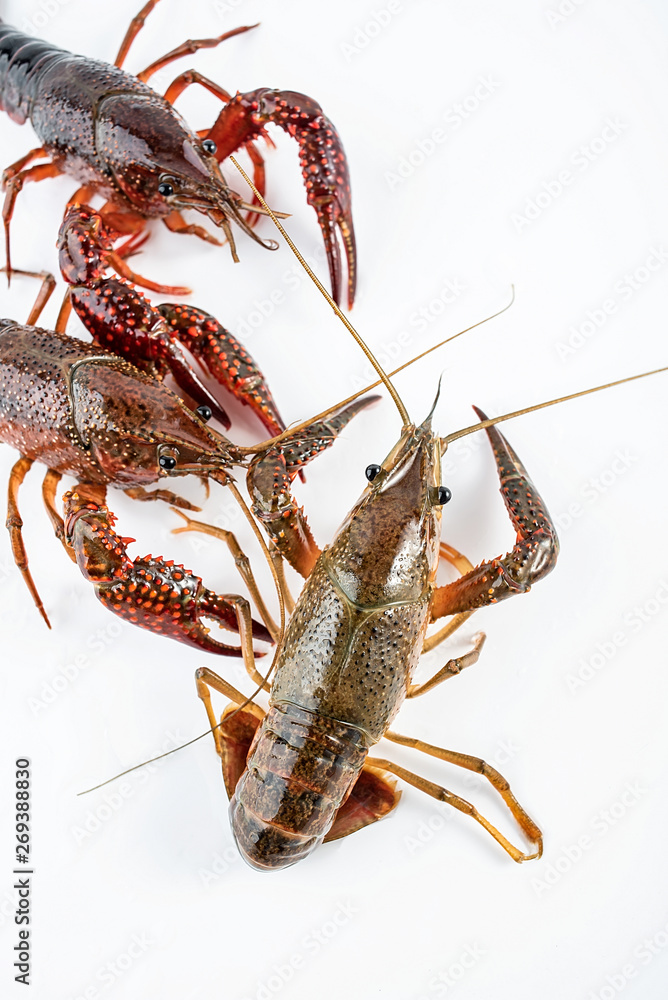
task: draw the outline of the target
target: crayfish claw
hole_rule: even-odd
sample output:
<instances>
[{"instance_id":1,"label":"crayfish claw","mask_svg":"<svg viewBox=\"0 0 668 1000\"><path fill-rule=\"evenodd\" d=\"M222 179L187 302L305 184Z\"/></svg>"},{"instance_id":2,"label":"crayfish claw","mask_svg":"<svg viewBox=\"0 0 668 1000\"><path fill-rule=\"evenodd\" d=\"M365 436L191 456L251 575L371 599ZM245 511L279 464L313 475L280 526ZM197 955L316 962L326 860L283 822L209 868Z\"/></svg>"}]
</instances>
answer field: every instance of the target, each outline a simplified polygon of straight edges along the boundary
<instances>
[{"instance_id":1,"label":"crayfish claw","mask_svg":"<svg viewBox=\"0 0 668 1000\"><path fill-rule=\"evenodd\" d=\"M115 517L107 507L70 491L65 495L66 539L75 551L80 571L94 586L96 595L103 605L122 619L150 631L212 653L243 657L241 646L230 646L214 638L201 618L208 617L227 630L240 632L238 607L241 599L231 595L229 599L204 588L201 578L172 561L150 555L132 560L128 557L125 540L114 531ZM266 642L272 642L271 635L263 624L251 619L251 637Z\"/></svg>"},{"instance_id":2,"label":"crayfish claw","mask_svg":"<svg viewBox=\"0 0 668 1000\"><path fill-rule=\"evenodd\" d=\"M325 202L315 206L324 241L330 275L332 298L340 306L341 298L342 270L341 257L336 226L339 229L346 253L348 276L347 298L348 308L352 308L355 296L357 275L356 260L356 245L351 212L342 208L337 196L333 196Z\"/></svg>"},{"instance_id":3,"label":"crayfish claw","mask_svg":"<svg viewBox=\"0 0 668 1000\"><path fill-rule=\"evenodd\" d=\"M236 397L241 403L250 407L273 438L284 430L285 426L262 373L249 353L213 316L198 308L178 303L163 303L156 308L167 323L171 334L186 348L216 381Z\"/></svg>"},{"instance_id":4,"label":"crayfish claw","mask_svg":"<svg viewBox=\"0 0 668 1000\"><path fill-rule=\"evenodd\" d=\"M325 420L320 420L284 438L280 445L259 453L251 461L247 477L248 491L253 500L253 513L262 524L279 551L295 570L305 577L309 575L320 553L320 549L314 539L302 507L298 506L291 493L291 484L313 458L333 444L340 432L360 410L377 400L379 396L370 396L355 401Z\"/></svg>"},{"instance_id":5,"label":"crayfish claw","mask_svg":"<svg viewBox=\"0 0 668 1000\"><path fill-rule=\"evenodd\" d=\"M235 95L223 108L207 136L217 144L216 158L221 161L242 147L250 150L253 139L266 138L266 125L272 123L279 126L298 142L300 160L308 201L317 214L325 245L332 287L332 296L338 304L341 296L341 257L338 239L337 226L345 248L348 267L348 306L352 308L356 285L356 249L351 209L351 194L348 164L338 132L316 101L302 93L261 88L254 91ZM250 205L255 214L261 211L257 205ZM258 156L250 154L255 163Z\"/></svg>"},{"instance_id":6,"label":"crayfish claw","mask_svg":"<svg viewBox=\"0 0 668 1000\"><path fill-rule=\"evenodd\" d=\"M239 598L233 602L218 594L203 588L200 599L199 610L200 614L213 619L225 628L239 632L239 623L236 608ZM273 643L272 637L265 625L251 618L253 638L268 643ZM238 647L224 647L236 649ZM255 652L256 656L262 654ZM242 655L240 649L238 655ZM215 643L215 639L210 640Z\"/></svg>"}]
</instances>

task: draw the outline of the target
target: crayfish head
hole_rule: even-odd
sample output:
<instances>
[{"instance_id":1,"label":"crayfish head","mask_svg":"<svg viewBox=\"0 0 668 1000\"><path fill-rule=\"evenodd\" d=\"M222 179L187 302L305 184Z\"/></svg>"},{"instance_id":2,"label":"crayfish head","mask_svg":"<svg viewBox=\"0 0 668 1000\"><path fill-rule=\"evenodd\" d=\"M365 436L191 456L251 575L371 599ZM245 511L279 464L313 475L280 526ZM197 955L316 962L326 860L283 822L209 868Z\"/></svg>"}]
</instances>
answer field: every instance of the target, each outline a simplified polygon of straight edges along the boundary
<instances>
[{"instance_id":1,"label":"crayfish head","mask_svg":"<svg viewBox=\"0 0 668 1000\"><path fill-rule=\"evenodd\" d=\"M148 484L164 477L192 474L226 480L224 469L232 463L232 456L226 439L208 428L198 415L189 409L183 400L162 383L140 372L132 365L113 355L100 352L77 363L70 372L70 396L72 401L73 433L82 447L90 453L102 473L112 482L125 486Z\"/></svg>"},{"instance_id":2,"label":"crayfish head","mask_svg":"<svg viewBox=\"0 0 668 1000\"><path fill-rule=\"evenodd\" d=\"M369 484L356 505L346 519L326 555L330 570L346 595L360 605L421 600L434 581L437 567L442 505L449 499L449 492L440 485L440 440L433 434L429 417L420 427L407 426L398 442L381 465L369 465L365 471Z\"/></svg>"},{"instance_id":3,"label":"crayfish head","mask_svg":"<svg viewBox=\"0 0 668 1000\"><path fill-rule=\"evenodd\" d=\"M114 94L101 101L96 120L96 150L105 167L115 189L130 206L144 216L163 217L182 209L194 209L208 216L217 225L224 229L234 255L234 242L228 225L231 219L258 242L262 242L245 221L241 211L242 199L228 187L215 156L215 144L195 134L171 105L156 94L150 92L146 94Z\"/></svg>"}]
</instances>

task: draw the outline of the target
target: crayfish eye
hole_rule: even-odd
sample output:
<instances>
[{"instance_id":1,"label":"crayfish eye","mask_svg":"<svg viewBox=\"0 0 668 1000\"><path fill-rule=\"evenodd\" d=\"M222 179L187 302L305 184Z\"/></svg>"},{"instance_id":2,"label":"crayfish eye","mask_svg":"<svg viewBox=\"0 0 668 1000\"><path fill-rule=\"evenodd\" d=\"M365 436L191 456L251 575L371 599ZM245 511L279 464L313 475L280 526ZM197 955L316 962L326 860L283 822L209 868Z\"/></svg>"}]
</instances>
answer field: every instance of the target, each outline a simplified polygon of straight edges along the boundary
<instances>
[{"instance_id":1,"label":"crayfish eye","mask_svg":"<svg viewBox=\"0 0 668 1000\"><path fill-rule=\"evenodd\" d=\"M374 464L370 464L365 471L365 475L368 481L372 482L382 470L380 465Z\"/></svg>"},{"instance_id":2,"label":"crayfish eye","mask_svg":"<svg viewBox=\"0 0 668 1000\"><path fill-rule=\"evenodd\" d=\"M451 491L446 487L441 486L437 490L434 499L434 503L439 505L443 505L449 502L452 497Z\"/></svg>"},{"instance_id":3,"label":"crayfish eye","mask_svg":"<svg viewBox=\"0 0 668 1000\"><path fill-rule=\"evenodd\" d=\"M217 145L213 140L207 139L202 142L202 149L207 153L211 155L215 154L217 150Z\"/></svg>"},{"instance_id":4,"label":"crayfish eye","mask_svg":"<svg viewBox=\"0 0 668 1000\"><path fill-rule=\"evenodd\" d=\"M205 405L199 405L195 411L202 421L207 422L212 418L212 412L211 408Z\"/></svg>"},{"instance_id":5,"label":"crayfish eye","mask_svg":"<svg viewBox=\"0 0 668 1000\"><path fill-rule=\"evenodd\" d=\"M159 194L166 198L172 196L174 193L174 188L172 184L166 181L159 183L157 190Z\"/></svg>"},{"instance_id":6,"label":"crayfish eye","mask_svg":"<svg viewBox=\"0 0 668 1000\"><path fill-rule=\"evenodd\" d=\"M158 463L161 468L167 471L173 470L176 466L179 453L177 449L169 446L161 446L158 450Z\"/></svg>"}]
</instances>

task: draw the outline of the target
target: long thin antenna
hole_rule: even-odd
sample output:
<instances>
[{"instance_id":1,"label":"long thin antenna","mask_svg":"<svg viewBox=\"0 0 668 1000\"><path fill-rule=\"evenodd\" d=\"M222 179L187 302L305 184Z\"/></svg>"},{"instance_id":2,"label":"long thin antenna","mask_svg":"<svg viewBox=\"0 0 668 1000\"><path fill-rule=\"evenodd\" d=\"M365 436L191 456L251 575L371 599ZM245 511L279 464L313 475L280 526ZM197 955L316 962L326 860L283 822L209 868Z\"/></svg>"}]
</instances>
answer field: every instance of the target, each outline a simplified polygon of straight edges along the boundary
<instances>
[{"instance_id":1,"label":"long thin antenna","mask_svg":"<svg viewBox=\"0 0 668 1000\"><path fill-rule=\"evenodd\" d=\"M82 796L99 789L132 772L182 750L204 738L222 725L222 722L215 727L206 730L202 733L177 747L144 761L116 774L102 782L85 790L77 793L77 797ZM259 685L251 696L250 696L232 712L225 717L225 723L235 714L240 711L253 701L254 697L262 690Z\"/></svg>"},{"instance_id":2,"label":"long thin antenna","mask_svg":"<svg viewBox=\"0 0 668 1000\"><path fill-rule=\"evenodd\" d=\"M118 773L102 782L85 790L76 793L77 797L85 795L97 790L130 773L141 768L164 758L180 750L193 744L213 732L213 729L207 730L203 733L181 745L152 758L143 761L123 771Z\"/></svg>"},{"instance_id":3,"label":"long thin antenna","mask_svg":"<svg viewBox=\"0 0 668 1000\"><path fill-rule=\"evenodd\" d=\"M231 161L239 171L248 184L263 207L311 279L358 344L388 390L400 414L404 426L409 426L411 422L407 411L391 381L376 358L312 270L272 210L268 205L249 177L234 157L230 156Z\"/></svg>"},{"instance_id":4,"label":"long thin antenna","mask_svg":"<svg viewBox=\"0 0 668 1000\"><path fill-rule=\"evenodd\" d=\"M668 366L631 376L537 404L482 421L452 433L442 438L441 443L444 448L452 442L467 435L525 414L529 413L567 401L656 374L668 371Z\"/></svg>"},{"instance_id":5,"label":"long thin antenna","mask_svg":"<svg viewBox=\"0 0 668 1000\"><path fill-rule=\"evenodd\" d=\"M343 400L338 402L315 416L288 428L278 436L248 447L236 446L236 450L242 454L251 454L279 444L288 437L308 427L313 423L324 419L337 410L347 405L366 393L382 384L382 380L377 380ZM439 348L478 327L501 315L513 305L515 298L515 287L511 284L511 299L506 305L494 313L435 344L424 351L405 362L389 373L390 378Z\"/></svg>"},{"instance_id":6,"label":"long thin antenna","mask_svg":"<svg viewBox=\"0 0 668 1000\"><path fill-rule=\"evenodd\" d=\"M133 766L115 775L96 785L77 793L77 797L84 795L103 787L120 778L151 763L155 762L173 754L199 741L207 736L222 725L222 720L217 726L210 728L179 746ZM225 722L247 706L252 703L254 699L261 691L264 683L270 675L275 662L275 657L270 669L263 680L263 684L257 686L253 693L240 703L234 711L225 716ZM243 698L240 692L233 689L239 697Z\"/></svg>"}]
</instances>

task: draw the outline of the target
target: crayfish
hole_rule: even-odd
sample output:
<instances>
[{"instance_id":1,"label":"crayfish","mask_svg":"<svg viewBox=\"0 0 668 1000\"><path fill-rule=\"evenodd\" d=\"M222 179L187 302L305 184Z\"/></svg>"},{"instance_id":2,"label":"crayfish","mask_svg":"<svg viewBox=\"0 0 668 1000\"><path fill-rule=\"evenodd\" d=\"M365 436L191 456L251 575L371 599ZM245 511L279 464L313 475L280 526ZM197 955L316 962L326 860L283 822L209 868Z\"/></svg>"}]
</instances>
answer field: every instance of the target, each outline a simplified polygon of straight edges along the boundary
<instances>
[{"instance_id":1,"label":"crayfish","mask_svg":"<svg viewBox=\"0 0 668 1000\"><path fill-rule=\"evenodd\" d=\"M237 562L265 624L251 620L248 600L231 594L224 597L204 588L199 577L163 557L130 560L126 539L115 533L115 517L106 505L106 488L112 484L138 500L165 500L185 509L193 506L166 488L147 492L146 486L190 474L228 486L242 502L227 470L236 465L247 467L252 452L249 483L268 521L277 516L284 527L302 535L305 523L299 507L286 505L285 489L310 459L332 443L337 433L369 399L351 404L325 424L316 423L288 437L290 444L279 457L271 448L239 449L207 425L212 410L204 404L192 410L151 371L151 364L173 360L169 352L143 358L150 370L141 372L134 364L97 345L105 339L103 323L96 328L97 344L87 344L66 334L33 326L49 292L41 292L27 326L0 319L0 438L21 453L10 476L8 524L14 556L40 613L49 622L28 567L17 493L34 460L48 466L43 495L54 530L106 608L130 622L210 652L242 656L256 681L260 675L251 666L253 637L270 643L278 637L277 628L265 606L242 553ZM167 322L131 290L100 278L89 281L90 288L73 286L91 307L90 292L122 318L128 341L133 327L140 338L161 321L159 344L169 345ZM232 368L245 365L254 375L237 385L233 376L227 386L256 410L266 426L277 430L283 426L259 369L233 338L218 337ZM242 647L225 645L210 635L200 618L207 617L241 634ZM76 477L78 486L65 494L65 515L62 519L55 506L55 491L63 474ZM141 310L151 321L144 332L127 319ZM274 476L277 457L283 460L283 479ZM77 213L76 223L91 222L91 216ZM78 239L64 240L66 247L81 246Z\"/></svg>"},{"instance_id":2,"label":"crayfish","mask_svg":"<svg viewBox=\"0 0 668 1000\"><path fill-rule=\"evenodd\" d=\"M431 413L420 427L405 421L400 439L383 464L367 466L368 487L331 544L322 553L311 539L303 541L297 554L282 548L289 561L307 578L277 655L267 715L256 708L229 708L218 725L210 703L209 685L242 706L247 700L208 667L197 671L197 689L206 706L231 803L232 828L242 856L256 869L280 869L305 857L322 841L342 837L380 819L395 807L399 797L388 775L394 774L472 816L519 862L541 855L541 832L517 801L504 778L484 761L393 734L388 730L404 699L423 693L476 661L483 643L480 635L467 655L450 660L423 686L412 683L429 624L449 615L460 625L473 610L526 591L553 568L559 548L554 527L535 488L514 452L496 428L488 428L506 504L518 538L512 552L475 568L451 547L439 542L442 507L451 497L440 481L441 439L431 430ZM538 847L533 855L516 848L467 801L388 760L367 756L382 736L483 774L498 790L525 834ZM440 557L454 563L464 573L458 581L442 587L435 586Z\"/></svg>"},{"instance_id":3,"label":"crayfish","mask_svg":"<svg viewBox=\"0 0 668 1000\"><path fill-rule=\"evenodd\" d=\"M264 192L264 162L253 141L260 138L271 141L265 127L275 123L298 141L308 203L315 209L325 242L334 298L341 296L341 263L337 232L341 234L348 262L348 304L353 304L356 280L356 256L347 162L338 133L317 103L303 94L264 88L235 96L194 70L179 74L162 98L145 83L159 69L189 53L218 44L250 29L244 26L214 38L188 41L156 60L135 77L121 69L134 38L158 0L149 0L131 23L114 65L72 54L0 23L0 106L18 124L30 119L41 144L6 169L2 178L7 191L3 211L7 245L7 271L11 273L9 230L16 197L25 183L68 173L83 184L73 201L88 201L95 192L107 200L102 212L118 232L140 234L147 218L161 218L173 232L192 233L212 243L218 242L204 227L187 223L181 213L188 208L203 213L224 232L234 260L238 260L230 221L263 246L274 247L257 236L252 227L262 207L248 204L227 185L218 164L240 147L247 149L253 163L256 185ZM196 134L172 106L184 89L197 82L225 103L212 128ZM28 166L46 156L49 161Z\"/></svg>"},{"instance_id":4,"label":"crayfish","mask_svg":"<svg viewBox=\"0 0 668 1000\"><path fill-rule=\"evenodd\" d=\"M276 654L267 712L207 667L196 671L197 691L205 706L228 793L233 834L244 859L257 870L278 870L305 858L322 842L341 838L388 815L400 799L392 774L475 819L517 863L542 856L542 831L515 798L505 777L483 760L395 733L389 728L404 700L425 693L477 662L485 638L479 634L466 654L449 660L425 683L412 682L422 652L435 647L469 619L473 611L527 592L553 569L560 549L554 523L520 459L495 424L522 414L656 372L647 373L490 419L475 406L479 423L440 438L431 427L433 408L422 424L415 426L391 381L309 270L319 288L370 357L400 412L402 435L383 462L366 467L368 486L329 546L321 550L310 535L298 538L267 524L277 549L306 580ZM450 491L441 484L441 454L452 440L485 429L496 461L501 492L517 538L511 551L474 567L464 555L440 540L442 506L450 500ZM482 775L494 786L534 850L529 854L514 845L466 799L388 759L368 755L382 737ZM454 566L461 577L440 587L435 580L441 558ZM211 688L231 701L218 722L211 701ZM436 634L426 636L427 626L448 616L452 620ZM214 528L195 523L191 528L217 534ZM274 220L292 248L298 252L278 222Z\"/></svg>"}]
</instances>

